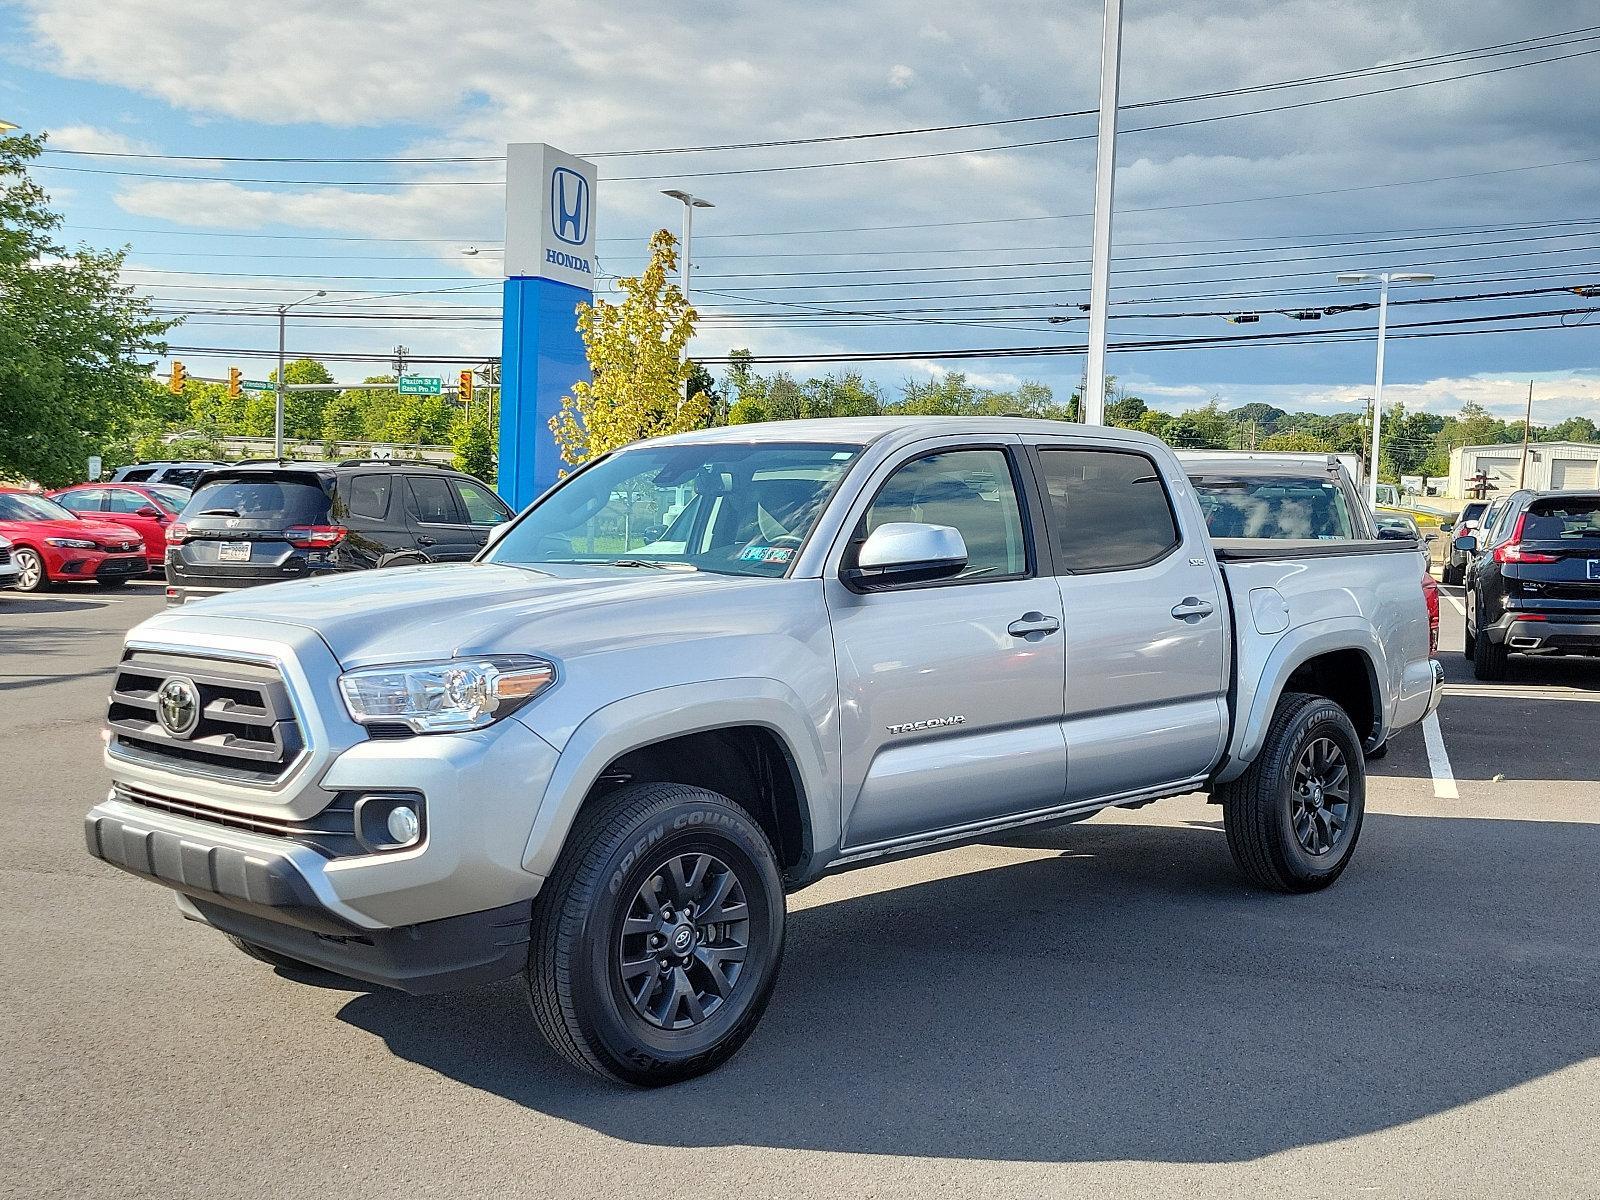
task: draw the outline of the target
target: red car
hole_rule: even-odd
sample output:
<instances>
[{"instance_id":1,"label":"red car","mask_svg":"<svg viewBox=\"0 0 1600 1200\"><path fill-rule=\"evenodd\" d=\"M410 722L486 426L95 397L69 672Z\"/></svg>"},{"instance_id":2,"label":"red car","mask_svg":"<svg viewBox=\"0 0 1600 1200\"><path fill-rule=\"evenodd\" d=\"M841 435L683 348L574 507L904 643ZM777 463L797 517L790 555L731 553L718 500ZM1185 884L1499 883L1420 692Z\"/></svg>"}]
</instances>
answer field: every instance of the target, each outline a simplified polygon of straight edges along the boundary
<instances>
[{"instance_id":1,"label":"red car","mask_svg":"<svg viewBox=\"0 0 1600 1200\"><path fill-rule=\"evenodd\" d=\"M13 586L21 592L45 591L56 582L92 579L102 587L117 587L149 570L142 537L130 527L101 520L81 519L44 496L15 489L0 489L0 532L13 543L12 556L18 571Z\"/></svg>"},{"instance_id":2,"label":"red car","mask_svg":"<svg viewBox=\"0 0 1600 1200\"><path fill-rule=\"evenodd\" d=\"M45 493L48 497L81 518L108 521L134 529L143 539L147 560L152 571L159 572L163 569L167 529L187 502L189 493L185 488L161 484L87 483Z\"/></svg>"}]
</instances>

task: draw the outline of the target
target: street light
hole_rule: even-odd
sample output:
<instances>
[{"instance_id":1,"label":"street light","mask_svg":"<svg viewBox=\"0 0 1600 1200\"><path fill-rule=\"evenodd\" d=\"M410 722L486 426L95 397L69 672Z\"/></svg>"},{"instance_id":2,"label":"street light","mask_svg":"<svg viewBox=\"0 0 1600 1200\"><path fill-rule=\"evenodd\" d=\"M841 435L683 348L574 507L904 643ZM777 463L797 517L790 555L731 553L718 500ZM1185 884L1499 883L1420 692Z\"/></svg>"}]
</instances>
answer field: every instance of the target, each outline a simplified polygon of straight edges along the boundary
<instances>
[{"instance_id":1,"label":"street light","mask_svg":"<svg viewBox=\"0 0 1600 1200\"><path fill-rule=\"evenodd\" d=\"M20 126L14 123L0 119L0 136L20 128Z\"/></svg>"},{"instance_id":2,"label":"street light","mask_svg":"<svg viewBox=\"0 0 1600 1200\"><path fill-rule=\"evenodd\" d=\"M677 189L663 190L662 194L679 201L684 207L682 246L682 256L680 266L680 282L686 301L689 297L690 291L691 268L690 263L693 212L695 208L710 208L715 206L710 201L696 197L687 192Z\"/></svg>"},{"instance_id":3,"label":"street light","mask_svg":"<svg viewBox=\"0 0 1600 1200\"><path fill-rule=\"evenodd\" d=\"M279 328L278 351L278 362L275 391L274 458L281 460L284 456L285 364L285 344L286 314L291 308L326 295L326 290L320 289L313 294L292 302L277 306Z\"/></svg>"},{"instance_id":4,"label":"street light","mask_svg":"<svg viewBox=\"0 0 1600 1200\"><path fill-rule=\"evenodd\" d=\"M1099 105L1096 145L1095 199L1093 213L1089 325L1084 383L1079 416L1083 424L1104 425L1105 373L1116 146L1120 68L1121 0L1104 0Z\"/></svg>"},{"instance_id":5,"label":"street light","mask_svg":"<svg viewBox=\"0 0 1600 1200\"><path fill-rule=\"evenodd\" d=\"M1376 378L1373 405L1372 437L1368 487L1369 506L1375 510L1377 505L1383 387L1388 295L1390 284L1429 283L1435 280L1434 274L1419 272L1385 272L1376 274L1364 272L1340 272L1336 277L1338 284L1355 285L1379 282L1380 294L1376 362Z\"/></svg>"}]
</instances>

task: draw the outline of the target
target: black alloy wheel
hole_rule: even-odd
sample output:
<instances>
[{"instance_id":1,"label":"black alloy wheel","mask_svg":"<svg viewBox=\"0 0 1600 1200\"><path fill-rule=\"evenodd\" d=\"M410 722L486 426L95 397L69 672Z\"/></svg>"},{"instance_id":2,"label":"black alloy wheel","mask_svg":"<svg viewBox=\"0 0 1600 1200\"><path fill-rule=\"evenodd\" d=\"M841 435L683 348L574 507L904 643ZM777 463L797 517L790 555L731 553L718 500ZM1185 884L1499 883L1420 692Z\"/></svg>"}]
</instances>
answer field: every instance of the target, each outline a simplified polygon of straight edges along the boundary
<instances>
[{"instance_id":1,"label":"black alloy wheel","mask_svg":"<svg viewBox=\"0 0 1600 1200\"><path fill-rule=\"evenodd\" d=\"M618 979L632 1009L652 1025L663 1030L685 1030L710 1019L738 988L749 948L750 916L744 886L733 868L709 852L673 854L644 879L625 914L617 941Z\"/></svg>"},{"instance_id":2,"label":"black alloy wheel","mask_svg":"<svg viewBox=\"0 0 1600 1200\"><path fill-rule=\"evenodd\" d=\"M1291 819L1296 839L1305 851L1314 856L1324 856L1333 852L1344 836L1350 814L1350 772L1341 750L1330 737L1319 737L1306 744L1294 768Z\"/></svg>"}]
</instances>

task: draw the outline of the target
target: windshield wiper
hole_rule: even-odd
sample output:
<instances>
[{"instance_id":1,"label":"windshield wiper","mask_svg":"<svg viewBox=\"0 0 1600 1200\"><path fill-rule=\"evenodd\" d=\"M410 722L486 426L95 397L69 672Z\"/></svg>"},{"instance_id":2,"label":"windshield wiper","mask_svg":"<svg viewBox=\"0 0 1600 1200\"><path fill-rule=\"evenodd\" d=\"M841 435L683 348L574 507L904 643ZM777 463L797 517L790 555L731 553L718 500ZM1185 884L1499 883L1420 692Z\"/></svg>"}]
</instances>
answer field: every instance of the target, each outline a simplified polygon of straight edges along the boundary
<instances>
[{"instance_id":1,"label":"windshield wiper","mask_svg":"<svg viewBox=\"0 0 1600 1200\"><path fill-rule=\"evenodd\" d=\"M640 559L620 559L610 561L606 565L617 567L662 570L670 570L684 572L697 572L698 568L692 564L686 563L645 560Z\"/></svg>"},{"instance_id":2,"label":"windshield wiper","mask_svg":"<svg viewBox=\"0 0 1600 1200\"><path fill-rule=\"evenodd\" d=\"M214 516L237 517L241 514L235 509L227 508L213 509L203 510L197 515L202 516Z\"/></svg>"}]
</instances>

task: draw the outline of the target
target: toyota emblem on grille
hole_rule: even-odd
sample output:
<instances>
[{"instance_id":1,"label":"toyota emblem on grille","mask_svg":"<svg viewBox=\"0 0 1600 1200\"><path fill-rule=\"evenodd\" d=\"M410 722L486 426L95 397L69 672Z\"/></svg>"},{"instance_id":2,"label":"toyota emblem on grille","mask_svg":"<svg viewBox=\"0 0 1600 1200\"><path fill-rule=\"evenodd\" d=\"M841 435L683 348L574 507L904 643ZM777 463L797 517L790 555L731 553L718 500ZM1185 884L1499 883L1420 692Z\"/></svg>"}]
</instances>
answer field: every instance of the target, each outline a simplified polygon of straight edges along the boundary
<instances>
[{"instance_id":1,"label":"toyota emblem on grille","mask_svg":"<svg viewBox=\"0 0 1600 1200\"><path fill-rule=\"evenodd\" d=\"M175 737L186 738L194 732L200 721L201 709L197 688L191 680L181 677L173 677L165 680L157 691L156 702L158 720L164 730Z\"/></svg>"}]
</instances>

